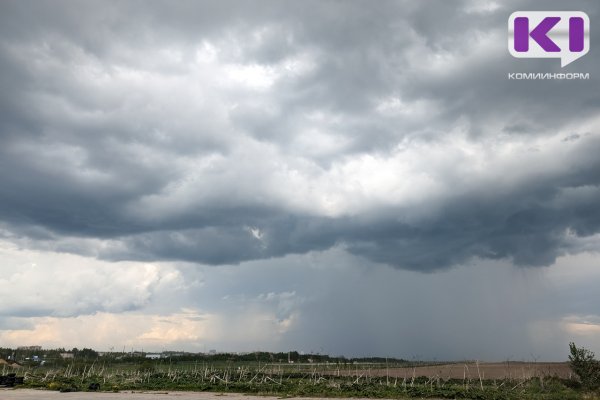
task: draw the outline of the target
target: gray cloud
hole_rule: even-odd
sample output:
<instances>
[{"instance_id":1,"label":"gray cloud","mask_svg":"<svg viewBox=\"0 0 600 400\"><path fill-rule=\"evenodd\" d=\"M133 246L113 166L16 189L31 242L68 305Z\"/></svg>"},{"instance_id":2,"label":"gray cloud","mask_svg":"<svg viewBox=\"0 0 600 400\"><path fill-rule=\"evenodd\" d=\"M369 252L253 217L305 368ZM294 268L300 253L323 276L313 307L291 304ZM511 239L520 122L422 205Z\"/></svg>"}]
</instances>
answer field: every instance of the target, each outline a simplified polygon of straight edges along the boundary
<instances>
[{"instance_id":1,"label":"gray cloud","mask_svg":"<svg viewBox=\"0 0 600 400\"><path fill-rule=\"evenodd\" d=\"M506 81L506 72L559 70L558 63L516 60L506 53L506 18L515 7L527 8L524 2L506 3L495 9L477 11L473 2L421 6L410 2L379 2L366 8L360 3L313 2L307 5L275 2L149 2L142 7L136 2L81 5L70 2L2 3L0 53L1 81L0 117L0 218L14 240L31 239L30 245L91 255L110 260L181 260L211 264L227 264L323 250L337 245L369 260L411 270L432 271L467 262L474 257L509 260L523 266L551 265L559 255L580 251L567 232L583 239L600 232L597 190L599 181L597 116L599 101L595 74L589 82ZM418 201L391 200L383 204L367 187L380 173L377 169L355 179L351 166L370 158L397 162L386 169L412 164L412 171L379 186L391 197L395 186L416 176L446 187L431 194L418 183L401 187L406 196L413 193ZM490 156L509 155L483 167L483 172L469 167L474 158L451 140L462 134L467 146L499 146ZM568 68L592 72L599 58L592 52ZM92 238L111 242L94 251L76 242ZM599 6L581 2L573 5L587 11L593 21ZM347 203L326 210L327 199L338 196ZM557 147L548 143L555 137L579 138ZM435 156L456 151L456 165ZM531 154L511 153L512 143ZM529 173L528 155L534 159L535 173ZM592 43L600 39L592 29Z\"/></svg>"}]
</instances>

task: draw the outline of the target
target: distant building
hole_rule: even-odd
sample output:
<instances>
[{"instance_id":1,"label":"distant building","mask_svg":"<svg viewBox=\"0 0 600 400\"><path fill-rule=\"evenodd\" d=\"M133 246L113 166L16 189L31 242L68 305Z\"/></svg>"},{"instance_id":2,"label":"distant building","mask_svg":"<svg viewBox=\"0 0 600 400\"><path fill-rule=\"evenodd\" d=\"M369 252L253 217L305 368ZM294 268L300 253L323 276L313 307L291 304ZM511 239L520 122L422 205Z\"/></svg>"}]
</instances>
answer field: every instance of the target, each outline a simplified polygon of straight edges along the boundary
<instances>
[{"instance_id":1,"label":"distant building","mask_svg":"<svg viewBox=\"0 0 600 400\"><path fill-rule=\"evenodd\" d=\"M60 353L61 358L66 359L73 359L74 357L74 353L64 352L66 353Z\"/></svg>"},{"instance_id":2,"label":"distant building","mask_svg":"<svg viewBox=\"0 0 600 400\"><path fill-rule=\"evenodd\" d=\"M155 353L146 353L145 358L152 359L159 359L163 356L161 354Z\"/></svg>"}]
</instances>

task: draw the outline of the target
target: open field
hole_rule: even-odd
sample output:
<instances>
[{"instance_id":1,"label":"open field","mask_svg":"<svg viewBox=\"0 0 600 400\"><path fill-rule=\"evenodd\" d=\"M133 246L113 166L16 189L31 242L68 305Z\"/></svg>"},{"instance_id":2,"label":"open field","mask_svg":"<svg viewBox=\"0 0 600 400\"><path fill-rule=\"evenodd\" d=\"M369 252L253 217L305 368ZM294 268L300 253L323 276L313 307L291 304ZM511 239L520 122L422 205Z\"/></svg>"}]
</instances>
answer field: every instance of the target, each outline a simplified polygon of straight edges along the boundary
<instances>
[{"instance_id":1,"label":"open field","mask_svg":"<svg viewBox=\"0 0 600 400\"><path fill-rule=\"evenodd\" d=\"M444 379L477 379L481 376L482 379L529 379L537 377L557 377L565 379L570 379L574 375L567 362L557 363L510 362L492 363L477 363L469 361L470 362L423 366L395 368L389 368L381 367L369 369L357 369L353 371L345 371L342 373L354 376L371 376L410 379L412 376L419 377L423 376L432 378L437 377Z\"/></svg>"},{"instance_id":2,"label":"open field","mask_svg":"<svg viewBox=\"0 0 600 400\"><path fill-rule=\"evenodd\" d=\"M429 365L417 362L413 365L398 363L289 363L180 362L146 361L128 363L72 362L59 367L29 367L19 369L19 375L24 377L23 389L1 391L0 399L94 399L211 399L224 396L233 399L248 399L236 393L284 398L359 398L404 399L422 398L515 400L524 398L533 400L560 399L598 399L597 394L584 390L574 377L567 363L536 363L518 362L484 363L469 362Z\"/></svg>"}]
</instances>

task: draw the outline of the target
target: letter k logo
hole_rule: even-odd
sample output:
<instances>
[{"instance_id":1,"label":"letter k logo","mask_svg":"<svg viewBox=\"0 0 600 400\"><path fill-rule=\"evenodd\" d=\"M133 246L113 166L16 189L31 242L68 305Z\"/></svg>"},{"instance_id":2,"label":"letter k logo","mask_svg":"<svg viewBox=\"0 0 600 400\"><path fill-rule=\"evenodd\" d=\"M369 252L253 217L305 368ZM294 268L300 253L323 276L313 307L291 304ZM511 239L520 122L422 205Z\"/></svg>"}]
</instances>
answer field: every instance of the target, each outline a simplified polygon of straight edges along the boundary
<instances>
[{"instance_id":1,"label":"letter k logo","mask_svg":"<svg viewBox=\"0 0 600 400\"><path fill-rule=\"evenodd\" d=\"M548 32L562 19L559 17L546 17L529 33L529 18L525 17L517 17L514 21L514 44L516 52L525 52L529 51L529 37L539 44L542 49L547 52L560 52L561 49L547 36Z\"/></svg>"}]
</instances>

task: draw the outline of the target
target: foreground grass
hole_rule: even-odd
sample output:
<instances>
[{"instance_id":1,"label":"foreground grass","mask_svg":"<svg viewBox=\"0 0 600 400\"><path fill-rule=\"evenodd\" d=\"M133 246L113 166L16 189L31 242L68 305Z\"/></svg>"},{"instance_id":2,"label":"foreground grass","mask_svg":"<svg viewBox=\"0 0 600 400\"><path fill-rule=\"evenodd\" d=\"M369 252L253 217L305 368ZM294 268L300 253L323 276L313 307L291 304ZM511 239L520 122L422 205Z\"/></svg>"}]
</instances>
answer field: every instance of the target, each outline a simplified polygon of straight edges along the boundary
<instances>
[{"instance_id":1,"label":"foreground grass","mask_svg":"<svg viewBox=\"0 0 600 400\"><path fill-rule=\"evenodd\" d=\"M87 391L91 390L112 391L137 390L234 392L239 393L285 397L387 398L490 399L567 399L600 399L600 394L583 390L577 381L553 377L505 380L457 379L428 378L424 377L400 378L341 375L333 369L315 369L293 370L265 365L261 366L240 365L236 366L192 366L160 368L148 363L116 368L83 364L54 369L32 369L24 372L25 382L23 387L65 391Z\"/></svg>"}]
</instances>

